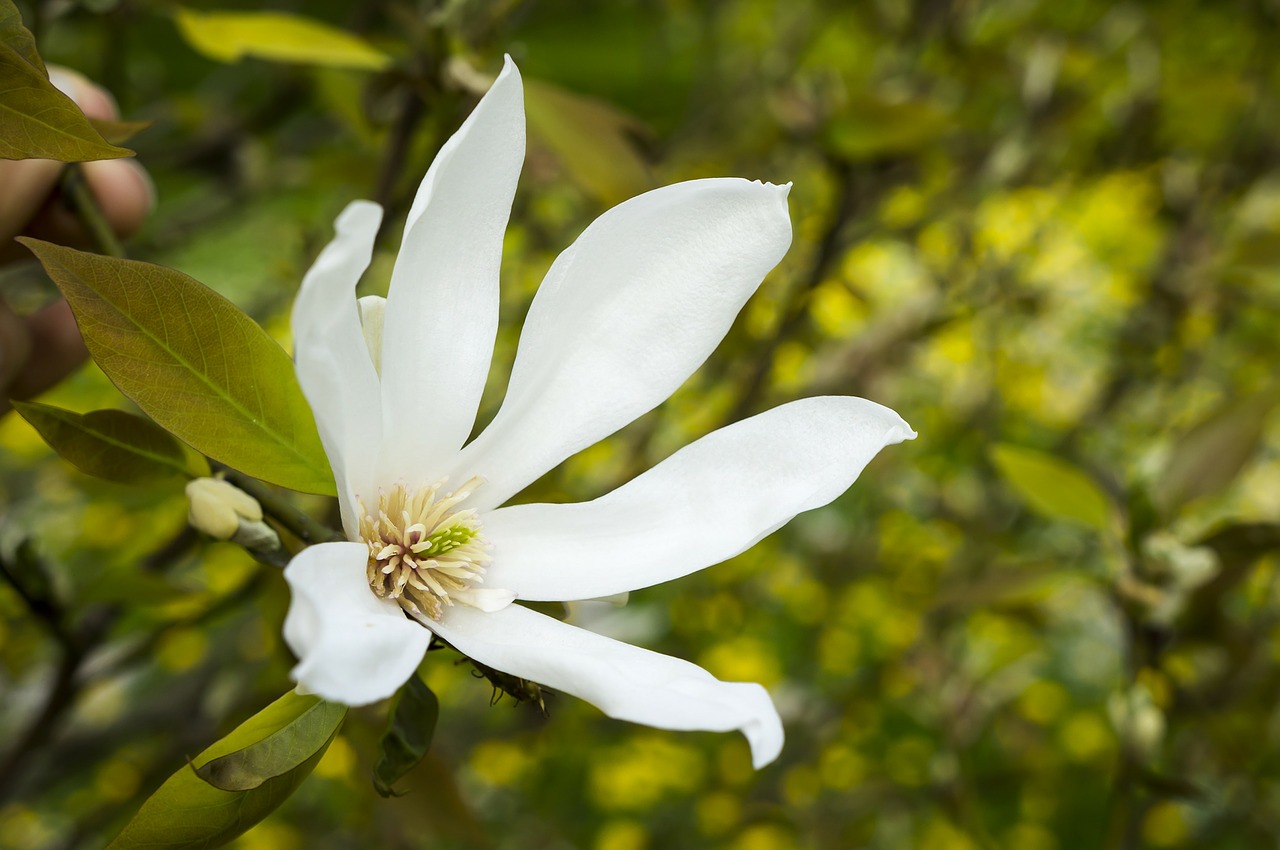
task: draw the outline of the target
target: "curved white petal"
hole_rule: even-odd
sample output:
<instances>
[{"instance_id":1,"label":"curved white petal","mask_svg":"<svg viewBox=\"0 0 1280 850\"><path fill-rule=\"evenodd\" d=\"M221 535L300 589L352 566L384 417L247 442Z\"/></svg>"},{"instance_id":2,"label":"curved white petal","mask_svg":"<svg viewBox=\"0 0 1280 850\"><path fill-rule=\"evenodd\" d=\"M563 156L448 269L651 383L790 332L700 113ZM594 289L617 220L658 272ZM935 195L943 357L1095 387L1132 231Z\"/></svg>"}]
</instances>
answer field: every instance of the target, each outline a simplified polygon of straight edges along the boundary
<instances>
[{"instance_id":1,"label":"curved white petal","mask_svg":"<svg viewBox=\"0 0 1280 850\"><path fill-rule=\"evenodd\" d=\"M381 365L382 341L386 301L385 297L374 295L367 295L358 299L358 305L362 330L371 361L375 371L380 375Z\"/></svg>"},{"instance_id":2,"label":"curved white petal","mask_svg":"<svg viewBox=\"0 0 1280 850\"><path fill-rule=\"evenodd\" d=\"M570 625L514 604L493 614L459 606L447 609L442 623L430 623L430 627L462 653L492 668L586 699L610 717L670 730L742 731L749 743L757 769L775 760L783 743L783 726L766 690L755 683L722 682L695 664L619 642Z\"/></svg>"},{"instance_id":3,"label":"curved white petal","mask_svg":"<svg viewBox=\"0 0 1280 850\"><path fill-rule=\"evenodd\" d=\"M335 222L336 233L305 276L292 311L295 365L300 385L312 409L324 447L337 481L344 527L350 537L356 530L353 493L368 492L381 433L380 398L377 376L367 350L355 294L356 285L368 265L382 214L380 206L364 200L349 204Z\"/></svg>"},{"instance_id":4,"label":"curved white petal","mask_svg":"<svg viewBox=\"0 0 1280 850\"><path fill-rule=\"evenodd\" d=\"M497 506L568 456L610 434L663 401L705 360L727 331L742 305L786 251L792 237L786 202L788 188L736 179L712 179L687 182L655 190L617 206L600 217L554 262L536 295L524 326L505 402L491 425L464 450L454 473L455 481L482 474L488 482L473 498L481 509Z\"/></svg>"},{"instance_id":5,"label":"curved white petal","mask_svg":"<svg viewBox=\"0 0 1280 850\"><path fill-rule=\"evenodd\" d=\"M293 594L284 626L284 638L299 660L291 675L303 688L326 699L354 706L367 704L390 696L413 674L426 651L432 634L416 622L406 618L397 603L378 598L371 590L364 575L369 550L365 545L352 542L316 544L297 554L283 572Z\"/></svg>"},{"instance_id":6,"label":"curved white petal","mask_svg":"<svg viewBox=\"0 0 1280 850\"><path fill-rule=\"evenodd\" d=\"M498 322L499 272L503 239L525 150L523 95L520 75L508 57L500 76L459 130L442 147L420 187L408 217L387 298L381 364L385 433L379 482L393 482L408 476L434 482L470 433L488 372Z\"/></svg>"},{"instance_id":7,"label":"curved white petal","mask_svg":"<svg viewBox=\"0 0 1280 850\"><path fill-rule=\"evenodd\" d=\"M499 588L489 588L469 587L451 593L451 598L458 602L486 612L493 612L506 607L515 601L516 597L514 592Z\"/></svg>"},{"instance_id":8,"label":"curved white petal","mask_svg":"<svg viewBox=\"0 0 1280 850\"><path fill-rule=\"evenodd\" d=\"M916 436L909 426L890 408L855 397L815 397L792 402L711 433L679 451L649 471L601 498L586 503L517 505L492 511L483 522L494 555L485 581L512 590L525 600L576 600L610 595L667 581L720 562L742 552L801 512L825 505L846 490L881 448Z\"/></svg>"}]
</instances>

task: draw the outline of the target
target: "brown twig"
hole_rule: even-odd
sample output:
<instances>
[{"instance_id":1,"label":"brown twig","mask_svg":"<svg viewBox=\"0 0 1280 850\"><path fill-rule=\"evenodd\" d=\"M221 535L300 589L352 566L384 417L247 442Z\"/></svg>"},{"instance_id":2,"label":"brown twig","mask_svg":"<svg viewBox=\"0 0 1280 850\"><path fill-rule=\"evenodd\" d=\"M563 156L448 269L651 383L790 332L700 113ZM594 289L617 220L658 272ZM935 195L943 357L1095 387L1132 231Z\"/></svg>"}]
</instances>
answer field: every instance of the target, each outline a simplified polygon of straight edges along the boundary
<instances>
[{"instance_id":1,"label":"brown twig","mask_svg":"<svg viewBox=\"0 0 1280 850\"><path fill-rule=\"evenodd\" d=\"M852 168L844 161L832 161L836 176L837 194L834 211L822 236L806 277L797 284L785 302L792 307L779 322L770 338L757 348L741 393L726 422L736 422L754 412L766 388L766 382L777 349L803 327L807 316L808 294L820 284L839 255L843 242L842 238L846 225L856 217L859 205Z\"/></svg>"},{"instance_id":2,"label":"brown twig","mask_svg":"<svg viewBox=\"0 0 1280 850\"><path fill-rule=\"evenodd\" d=\"M43 623L57 642L60 653L52 685L41 707L0 763L0 800L8 799L13 792L24 767L35 753L51 740L57 729L58 721L73 705L79 690L75 681L91 647L98 641L114 619L116 610L102 607L91 613L77 630L68 628L65 611L53 600L41 598L29 592L13 573L5 560L0 558L0 571L24 603L34 618Z\"/></svg>"},{"instance_id":3,"label":"brown twig","mask_svg":"<svg viewBox=\"0 0 1280 850\"><path fill-rule=\"evenodd\" d=\"M414 131L423 114L423 100L413 86L405 85L400 95L401 99L398 112L387 142L387 147L377 179L374 200L385 210L391 210L394 199L395 188L403 169ZM378 236L382 237L388 222L389 215L383 219Z\"/></svg>"},{"instance_id":4,"label":"brown twig","mask_svg":"<svg viewBox=\"0 0 1280 850\"><path fill-rule=\"evenodd\" d=\"M305 544L310 545L325 542L345 540L345 536L332 528L316 521L299 510L284 497L258 480L227 467L218 467L226 479L258 501L266 515Z\"/></svg>"},{"instance_id":5,"label":"brown twig","mask_svg":"<svg viewBox=\"0 0 1280 850\"><path fill-rule=\"evenodd\" d=\"M66 166L61 177L60 188L79 220L85 228L95 248L99 253L118 258L126 258L126 252L111 227L101 207L91 191L85 178L83 167L77 163L71 163Z\"/></svg>"}]
</instances>

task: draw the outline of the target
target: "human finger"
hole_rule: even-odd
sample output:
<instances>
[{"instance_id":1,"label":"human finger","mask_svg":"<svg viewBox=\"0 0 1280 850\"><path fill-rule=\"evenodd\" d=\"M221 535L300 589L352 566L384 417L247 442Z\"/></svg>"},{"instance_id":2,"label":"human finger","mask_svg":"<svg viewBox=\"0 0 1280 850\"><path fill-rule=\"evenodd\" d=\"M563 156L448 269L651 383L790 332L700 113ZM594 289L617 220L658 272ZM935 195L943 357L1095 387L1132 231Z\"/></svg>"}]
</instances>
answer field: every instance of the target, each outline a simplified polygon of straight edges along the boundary
<instances>
[{"instance_id":1,"label":"human finger","mask_svg":"<svg viewBox=\"0 0 1280 850\"><path fill-rule=\"evenodd\" d=\"M89 190L114 233L121 238L127 238L140 228L154 203L154 192L150 178L142 168L131 160L93 161L82 165ZM83 248L93 247L92 242L75 211L60 193L53 193L28 222L24 232L33 237L60 244Z\"/></svg>"},{"instance_id":2,"label":"human finger","mask_svg":"<svg viewBox=\"0 0 1280 850\"><path fill-rule=\"evenodd\" d=\"M28 159L24 160L0 160L0 186L6 187L0 194L0 239L6 244L26 229L51 194L64 164L51 160Z\"/></svg>"},{"instance_id":3,"label":"human finger","mask_svg":"<svg viewBox=\"0 0 1280 850\"><path fill-rule=\"evenodd\" d=\"M88 351L78 330L71 309L65 301L59 300L29 316L23 322L29 343L29 355L7 385L6 395L12 398L25 399L42 393L67 376L87 359Z\"/></svg>"},{"instance_id":4,"label":"human finger","mask_svg":"<svg viewBox=\"0 0 1280 850\"><path fill-rule=\"evenodd\" d=\"M25 230L52 192L64 164L52 159L0 160L0 185L6 188L0 195L0 237L6 242ZM112 97L103 89L93 84L82 75L58 66L49 66L50 82L75 102L85 114L95 118L111 119L117 117L118 109Z\"/></svg>"},{"instance_id":5,"label":"human finger","mask_svg":"<svg viewBox=\"0 0 1280 850\"><path fill-rule=\"evenodd\" d=\"M17 162L0 162L0 184L8 188L0 200L0 262L21 258L26 252L11 241L13 236L23 232L48 241L80 247L90 247L90 241L77 216L54 189L63 164L47 160L26 160ZM112 229L120 238L127 238L139 229L155 202L154 185L145 170L133 159L117 159L83 163L82 168L89 188ZM74 71L52 65L49 70L51 81L76 102L88 116L112 120L118 116L117 104L108 92Z\"/></svg>"}]
</instances>

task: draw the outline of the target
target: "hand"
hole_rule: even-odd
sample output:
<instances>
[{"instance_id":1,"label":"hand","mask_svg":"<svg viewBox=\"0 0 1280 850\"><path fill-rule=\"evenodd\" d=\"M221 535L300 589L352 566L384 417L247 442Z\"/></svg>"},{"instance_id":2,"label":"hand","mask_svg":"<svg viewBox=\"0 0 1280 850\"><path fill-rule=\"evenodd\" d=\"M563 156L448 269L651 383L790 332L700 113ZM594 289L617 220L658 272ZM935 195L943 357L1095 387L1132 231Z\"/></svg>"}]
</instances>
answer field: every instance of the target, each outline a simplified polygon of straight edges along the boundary
<instances>
[{"instance_id":1,"label":"hand","mask_svg":"<svg viewBox=\"0 0 1280 850\"><path fill-rule=\"evenodd\" d=\"M9 409L7 399L35 396L58 382L86 360L87 352L67 303L60 300L26 317L15 316L0 296L0 416ZM12 237L23 234L76 247L88 247L88 237L72 212L63 203L55 189L64 164L50 160L0 160L0 263L31 257ZM82 164L88 186L116 234L124 238L137 230L154 204L154 188L145 171L131 159L94 161ZM105 120L119 117L112 96L77 73L51 65L50 80L77 103L87 116Z\"/></svg>"}]
</instances>

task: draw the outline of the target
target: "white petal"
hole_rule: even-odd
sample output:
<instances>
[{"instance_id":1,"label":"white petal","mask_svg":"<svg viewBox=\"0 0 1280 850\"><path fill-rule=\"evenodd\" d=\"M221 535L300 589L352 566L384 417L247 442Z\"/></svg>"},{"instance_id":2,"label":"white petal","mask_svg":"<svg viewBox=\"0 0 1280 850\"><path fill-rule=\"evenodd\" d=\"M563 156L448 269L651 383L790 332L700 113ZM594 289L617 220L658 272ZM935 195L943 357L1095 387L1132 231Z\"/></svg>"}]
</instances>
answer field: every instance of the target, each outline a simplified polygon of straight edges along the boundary
<instances>
[{"instance_id":1,"label":"white petal","mask_svg":"<svg viewBox=\"0 0 1280 850\"><path fill-rule=\"evenodd\" d=\"M383 411L385 434L380 481L392 482L405 477L434 482L470 433L489 369L498 320L498 282L503 239L524 154L525 136L522 84L518 72L509 57L499 77L457 133L444 144L422 183L408 217L387 300L382 351Z\"/></svg>"},{"instance_id":2,"label":"white petal","mask_svg":"<svg viewBox=\"0 0 1280 850\"><path fill-rule=\"evenodd\" d=\"M751 546L801 512L824 505L845 491L880 449L916 435L895 412L876 403L853 397L814 397L787 404L718 430L682 449L652 469L599 499L579 504L530 504L502 508L485 515L485 530L494 552L485 581L514 591L527 600L573 600L605 596L670 580L728 559Z\"/></svg>"},{"instance_id":3,"label":"white petal","mask_svg":"<svg viewBox=\"0 0 1280 850\"><path fill-rule=\"evenodd\" d=\"M742 305L785 252L792 239L786 201L787 188L735 179L707 179L672 185L637 197L603 214L553 264L536 295L525 322L506 398L494 422L466 448L454 474L458 481L479 473L489 482L473 498L480 508L497 506L570 455L608 435L659 404L699 366L722 339Z\"/></svg>"},{"instance_id":4,"label":"white petal","mask_svg":"<svg viewBox=\"0 0 1280 850\"><path fill-rule=\"evenodd\" d=\"M381 364L382 342L386 303L386 298L376 295L368 295L358 299L358 305L362 330L371 361L376 372L381 374Z\"/></svg>"},{"instance_id":5,"label":"white petal","mask_svg":"<svg viewBox=\"0 0 1280 850\"><path fill-rule=\"evenodd\" d=\"M431 628L460 652L490 667L587 700L614 718L670 730L742 731L748 740L757 769L773 761L781 750L783 735L781 721L765 688L755 683L723 683L695 664L619 642L570 625L514 604L498 612L488 614L458 605L445 611L443 623L430 623Z\"/></svg>"},{"instance_id":6,"label":"white petal","mask_svg":"<svg viewBox=\"0 0 1280 850\"><path fill-rule=\"evenodd\" d=\"M353 537L358 520L354 515L353 493L368 492L381 433L380 400L377 376L367 351L355 295L355 287L370 260L373 243L382 215L380 207L364 200L349 204L335 223L336 234L305 276L292 312L296 372L302 389L313 410L321 439L338 485L344 528Z\"/></svg>"},{"instance_id":7,"label":"white petal","mask_svg":"<svg viewBox=\"0 0 1280 850\"><path fill-rule=\"evenodd\" d=\"M486 612L495 612L510 605L516 598L514 592L505 589L468 587L451 593L451 597L458 602Z\"/></svg>"},{"instance_id":8,"label":"white petal","mask_svg":"<svg viewBox=\"0 0 1280 850\"><path fill-rule=\"evenodd\" d=\"M397 603L378 598L369 587L364 573L369 551L365 545L352 542L318 544L307 548L295 556L283 573L293 594L284 626L284 638L299 660L291 675L303 688L324 698L354 706L370 703L390 696L412 675L421 661L431 639L431 633L416 622L406 618Z\"/></svg>"}]
</instances>

